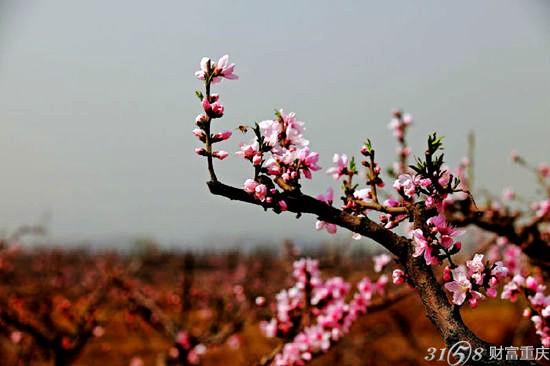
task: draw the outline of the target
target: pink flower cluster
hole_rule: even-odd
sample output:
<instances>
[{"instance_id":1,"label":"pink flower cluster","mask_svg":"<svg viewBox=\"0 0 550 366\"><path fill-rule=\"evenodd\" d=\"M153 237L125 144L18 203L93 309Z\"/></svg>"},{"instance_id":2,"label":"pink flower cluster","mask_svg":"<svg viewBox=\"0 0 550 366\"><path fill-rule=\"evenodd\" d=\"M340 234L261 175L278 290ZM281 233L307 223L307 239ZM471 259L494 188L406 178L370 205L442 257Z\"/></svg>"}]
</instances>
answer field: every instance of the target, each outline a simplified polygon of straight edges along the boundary
<instances>
[{"instance_id":1,"label":"pink flower cluster","mask_svg":"<svg viewBox=\"0 0 550 366\"><path fill-rule=\"evenodd\" d=\"M402 112L398 110L393 112L393 117L388 126L393 132L394 137L400 140L404 138L407 127L411 126L413 121L412 115L408 114L402 114Z\"/></svg>"},{"instance_id":2,"label":"pink flower cluster","mask_svg":"<svg viewBox=\"0 0 550 366\"><path fill-rule=\"evenodd\" d=\"M530 317L541 340L542 344L546 347L550 347L550 296L545 295L546 287L539 276L527 275L530 271L519 246L512 244L504 237L498 237L495 244L489 249L488 256L492 259L501 259L504 264L508 269L508 281L503 287L501 298L515 303L521 295L527 300L528 306L524 311L524 316Z\"/></svg>"},{"instance_id":3,"label":"pink flower cluster","mask_svg":"<svg viewBox=\"0 0 550 366\"><path fill-rule=\"evenodd\" d=\"M176 336L175 343L176 347L172 348L169 353L171 357L176 358L180 357L180 352L184 352L187 356L187 362L191 365L196 365L200 364L200 357L204 355L207 350L206 346L202 344L192 345L190 335L185 331L179 331Z\"/></svg>"},{"instance_id":4,"label":"pink flower cluster","mask_svg":"<svg viewBox=\"0 0 550 366\"><path fill-rule=\"evenodd\" d=\"M425 233L420 229L416 229L411 232L414 246L414 257L424 256L425 260L428 265L439 264L441 259L446 256L457 253L461 248L461 243L455 241L455 237L462 235L461 231L448 224L444 216L440 215L430 217L427 221L429 232Z\"/></svg>"},{"instance_id":5,"label":"pink flower cluster","mask_svg":"<svg viewBox=\"0 0 550 366\"><path fill-rule=\"evenodd\" d=\"M545 295L546 287L540 278L533 276L529 276L525 277L517 273L504 287L501 296L502 299L506 299L514 302L518 299L519 295L524 295L528 302L529 307L525 309L524 314L526 317L530 317L535 327L536 332L541 339L543 346L550 347L550 295Z\"/></svg>"},{"instance_id":6,"label":"pink flower cluster","mask_svg":"<svg viewBox=\"0 0 550 366\"><path fill-rule=\"evenodd\" d=\"M497 262L490 266L483 263L484 254L475 254L473 259L466 262L466 266L461 265L453 269L445 268L444 273L444 280L448 281L444 286L448 291L452 293L452 302L457 305L461 305L467 300L472 308L477 307L479 300L485 299L485 295L480 291L484 291L486 295L493 298L497 296L497 284L507 276L508 270L501 262Z\"/></svg>"},{"instance_id":7,"label":"pink flower cluster","mask_svg":"<svg viewBox=\"0 0 550 366\"><path fill-rule=\"evenodd\" d=\"M229 55L224 55L215 64L209 57L203 57L200 62L200 71L195 72L195 76L200 80L208 81L208 79L211 79L211 83L215 84L219 82L224 78L233 80L239 78L234 73L235 63L229 63Z\"/></svg>"},{"instance_id":8,"label":"pink flower cluster","mask_svg":"<svg viewBox=\"0 0 550 366\"><path fill-rule=\"evenodd\" d=\"M393 169L396 175L406 173L407 168L406 163L407 159L410 155L411 151L410 147L406 145L405 138L408 127L412 126L413 119L410 114L404 114L399 110L393 111L393 117L391 121L388 126L392 131L394 136L398 142L398 146L396 150L399 160L399 162L394 162Z\"/></svg>"},{"instance_id":9,"label":"pink flower cluster","mask_svg":"<svg viewBox=\"0 0 550 366\"><path fill-rule=\"evenodd\" d=\"M348 174L348 158L346 154L341 154L341 155L336 153L335 155L334 153L333 160L334 166L327 169L326 173L330 175L336 180L340 179L343 175L344 176Z\"/></svg>"},{"instance_id":10,"label":"pink flower cluster","mask_svg":"<svg viewBox=\"0 0 550 366\"><path fill-rule=\"evenodd\" d=\"M366 277L359 282L350 301L346 301L351 285L339 277L334 277L324 280L320 277L317 261L310 259L302 259L295 262L293 275L296 282L294 286L287 290L283 290L276 296L277 304L276 316L269 321L261 323L262 331L269 337L280 337L287 341L280 353L275 356L274 364L280 366L306 365L315 355L326 351L346 334L357 317L365 312L374 295L384 295L384 288L388 281L387 276L383 275L375 283Z\"/></svg>"},{"instance_id":11,"label":"pink flower cluster","mask_svg":"<svg viewBox=\"0 0 550 366\"><path fill-rule=\"evenodd\" d=\"M298 120L293 112L288 114L281 110L276 113L276 119L262 121L257 126L257 136L252 142L241 145L240 150L236 154L250 161L258 173L264 173L278 183L282 183L286 187L299 187L299 180L303 177L311 180L312 172L322 168L318 165L319 154L310 150L308 141L303 137L304 123ZM267 196L271 193L268 189Z\"/></svg>"},{"instance_id":12,"label":"pink flower cluster","mask_svg":"<svg viewBox=\"0 0 550 366\"><path fill-rule=\"evenodd\" d=\"M495 242L496 245L492 245L487 252L487 256L490 261L497 261L501 260L504 264L504 265L508 270L509 275L521 274L524 269L525 265L522 256L522 252L520 247L516 245L509 243L508 239L504 237L498 237Z\"/></svg>"},{"instance_id":13,"label":"pink flower cluster","mask_svg":"<svg viewBox=\"0 0 550 366\"><path fill-rule=\"evenodd\" d=\"M201 69L195 73L198 79L204 80L206 85L207 95L203 95L200 91L196 93L201 99L201 104L203 108L203 112L197 116L195 122L198 127L193 130L193 134L202 142L206 144L206 147L195 148L195 152L201 156L210 156L222 160L229 156L225 150L211 151L210 146L215 143L227 140L231 137L232 131L225 131L213 134L210 133L210 124L212 119L221 118L224 113L224 107L220 102L218 94L209 94L210 84L219 82L222 78L231 79L239 78L233 73L235 64L229 64L228 59L228 54L219 59L217 64L212 62L209 58L204 57L200 63Z\"/></svg>"}]
</instances>

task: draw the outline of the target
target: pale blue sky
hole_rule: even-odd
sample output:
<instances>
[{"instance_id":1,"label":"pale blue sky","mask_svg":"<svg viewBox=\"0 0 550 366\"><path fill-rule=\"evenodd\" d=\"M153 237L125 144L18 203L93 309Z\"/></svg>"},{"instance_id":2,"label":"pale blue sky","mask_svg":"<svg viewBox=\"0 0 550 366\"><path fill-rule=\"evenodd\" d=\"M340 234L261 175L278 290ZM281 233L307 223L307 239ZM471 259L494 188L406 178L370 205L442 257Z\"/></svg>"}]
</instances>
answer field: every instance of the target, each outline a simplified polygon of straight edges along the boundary
<instances>
[{"instance_id":1,"label":"pale blue sky","mask_svg":"<svg viewBox=\"0 0 550 366\"><path fill-rule=\"evenodd\" d=\"M454 163L464 154L467 131L476 130L478 143L477 185L492 186L498 191L510 184L527 193L533 188L533 179L509 164L509 151L515 148L534 161L550 160L550 7L547 1L389 1L308 1L206 1L4 1L0 4L0 198L0 229L9 230L22 223L33 223L45 213L51 213L51 237L63 241L82 240L117 243L118 239L147 235L168 244L199 245L205 243L221 245L295 237L305 240L326 239L328 235L314 232L312 216L296 221L292 215L264 214L261 209L210 196L204 183L207 177L204 162L191 152L197 144L190 131L200 107L192 92L201 85L192 77L202 55L216 57L229 53L242 80L222 83L220 88L227 116L215 124L230 129L240 123L270 118L275 107L295 112L306 124L312 148L321 152L321 165L328 168L333 152L355 154L365 137L373 138L383 163L393 159L394 142L387 128L391 109L401 106L417 118L410 139L419 152L427 134L435 130L444 135L449 162ZM251 171L247 164L233 156L218 166L219 176L228 183L240 185ZM317 195L333 182L319 171L314 181L305 183L306 191ZM240 136L224 144L227 150L236 151Z\"/></svg>"}]
</instances>

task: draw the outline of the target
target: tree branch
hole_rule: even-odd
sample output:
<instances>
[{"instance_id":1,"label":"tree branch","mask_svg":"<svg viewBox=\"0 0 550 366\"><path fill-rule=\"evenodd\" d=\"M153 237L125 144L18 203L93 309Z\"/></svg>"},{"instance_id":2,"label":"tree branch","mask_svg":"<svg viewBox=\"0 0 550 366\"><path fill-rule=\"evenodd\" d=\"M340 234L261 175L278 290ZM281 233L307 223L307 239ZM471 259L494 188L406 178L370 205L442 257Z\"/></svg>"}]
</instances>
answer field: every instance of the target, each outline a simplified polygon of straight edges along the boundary
<instances>
[{"instance_id":1,"label":"tree branch","mask_svg":"<svg viewBox=\"0 0 550 366\"><path fill-rule=\"evenodd\" d=\"M305 213L314 214L321 220L332 223L374 240L396 255L403 266L422 300L426 314L441 334L446 344L450 347L459 341L468 341L473 348L481 347L485 349L484 358L480 361L470 363L482 365L523 364L522 362L488 360L488 351L490 344L480 339L464 324L459 311L459 307L450 304L445 293L437 281L431 267L427 265L422 257L413 257L414 250L410 240L394 233L366 217L354 216L298 191L286 193L284 198L288 206L288 211L300 214ZM212 194L221 196L231 199L261 206L266 210L272 206L259 201L241 189L226 185L218 181L211 181L207 183ZM425 226L425 212L421 205L417 205L414 209L415 226Z\"/></svg>"}]
</instances>

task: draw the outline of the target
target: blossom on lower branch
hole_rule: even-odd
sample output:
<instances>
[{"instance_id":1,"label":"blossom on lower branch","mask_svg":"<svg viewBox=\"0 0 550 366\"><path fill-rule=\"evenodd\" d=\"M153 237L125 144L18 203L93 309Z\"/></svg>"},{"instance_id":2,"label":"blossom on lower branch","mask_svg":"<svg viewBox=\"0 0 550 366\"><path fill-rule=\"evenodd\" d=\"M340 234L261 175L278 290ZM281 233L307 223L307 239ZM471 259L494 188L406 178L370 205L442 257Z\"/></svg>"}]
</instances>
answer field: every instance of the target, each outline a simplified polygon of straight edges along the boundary
<instances>
[{"instance_id":1,"label":"blossom on lower branch","mask_svg":"<svg viewBox=\"0 0 550 366\"><path fill-rule=\"evenodd\" d=\"M452 277L452 281L447 282L444 286L448 291L452 293L452 302L457 305L461 305L467 300L472 308L477 307L479 300L485 299L485 295L490 297L497 297L496 285L506 277L508 270L501 262L497 262L491 266L486 265L482 262L483 258L483 254L476 254L472 260L466 262L466 266L462 265L456 267L450 270ZM444 274L444 279L448 276ZM446 268L445 272L450 269ZM485 291L484 295L481 291Z\"/></svg>"},{"instance_id":2,"label":"blossom on lower branch","mask_svg":"<svg viewBox=\"0 0 550 366\"><path fill-rule=\"evenodd\" d=\"M315 226L316 230L321 230L325 229L328 233L333 234L337 233L337 225L327 222L321 220L317 220ZM333 201L334 192L332 188L333 187L329 187L326 192L325 194L321 194L316 197L317 200L324 202L329 205L332 205Z\"/></svg>"},{"instance_id":3,"label":"blossom on lower branch","mask_svg":"<svg viewBox=\"0 0 550 366\"><path fill-rule=\"evenodd\" d=\"M388 278L384 275L374 282L367 277L363 278L356 286L356 291L350 300L345 301L352 286L340 277L333 277L326 280L321 279L317 261L310 259L302 259L295 262L293 275L296 282L291 288L281 291L276 297L276 315L271 320L262 322L260 326L266 336L282 338L286 342L281 351L274 358L273 365L284 366L304 365L311 360L315 355L326 351L346 334L358 316L366 312L371 301L374 296L383 294Z\"/></svg>"},{"instance_id":4,"label":"blossom on lower branch","mask_svg":"<svg viewBox=\"0 0 550 366\"><path fill-rule=\"evenodd\" d=\"M525 277L517 273L504 287L501 296L502 299L506 299L515 302L521 294L527 299L528 306L524 311L524 316L529 317L535 326L536 333L541 339L541 343L546 347L550 347L550 295L545 295L546 287L540 278L533 276L529 276Z\"/></svg>"}]
</instances>

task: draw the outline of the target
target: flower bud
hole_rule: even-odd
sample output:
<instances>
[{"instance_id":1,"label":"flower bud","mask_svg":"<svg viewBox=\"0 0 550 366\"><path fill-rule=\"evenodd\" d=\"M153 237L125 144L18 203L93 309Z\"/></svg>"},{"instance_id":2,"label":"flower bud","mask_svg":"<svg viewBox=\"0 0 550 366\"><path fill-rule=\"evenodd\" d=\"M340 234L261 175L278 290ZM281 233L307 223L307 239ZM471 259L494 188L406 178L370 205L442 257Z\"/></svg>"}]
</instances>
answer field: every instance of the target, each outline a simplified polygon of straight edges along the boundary
<instances>
[{"instance_id":1,"label":"flower bud","mask_svg":"<svg viewBox=\"0 0 550 366\"><path fill-rule=\"evenodd\" d=\"M212 155L214 157L220 160L223 160L229 155L228 152L221 150L219 151L214 151Z\"/></svg>"},{"instance_id":2,"label":"flower bud","mask_svg":"<svg viewBox=\"0 0 550 366\"><path fill-rule=\"evenodd\" d=\"M206 136L205 132L202 129L198 128L194 128L192 132L200 141L205 142L206 140Z\"/></svg>"},{"instance_id":3,"label":"flower bud","mask_svg":"<svg viewBox=\"0 0 550 366\"><path fill-rule=\"evenodd\" d=\"M213 135L212 137L212 141L213 143L227 140L228 139L231 137L232 133L232 132L228 130L226 131L220 132Z\"/></svg>"},{"instance_id":4,"label":"flower bud","mask_svg":"<svg viewBox=\"0 0 550 366\"><path fill-rule=\"evenodd\" d=\"M206 149L204 148L195 148L195 153L202 156L208 156L208 153Z\"/></svg>"}]
</instances>

